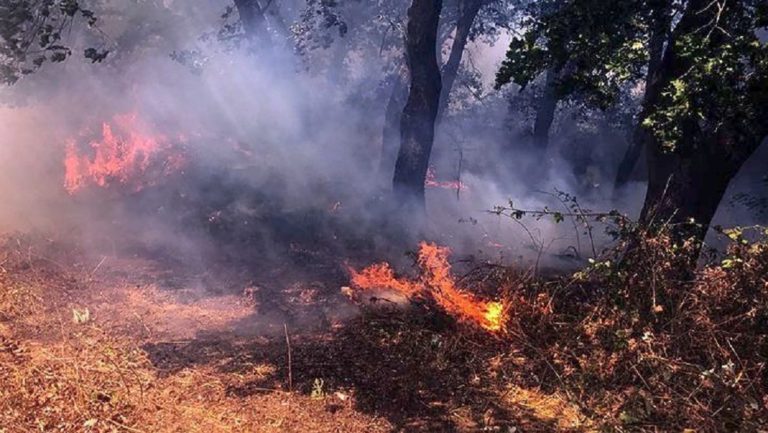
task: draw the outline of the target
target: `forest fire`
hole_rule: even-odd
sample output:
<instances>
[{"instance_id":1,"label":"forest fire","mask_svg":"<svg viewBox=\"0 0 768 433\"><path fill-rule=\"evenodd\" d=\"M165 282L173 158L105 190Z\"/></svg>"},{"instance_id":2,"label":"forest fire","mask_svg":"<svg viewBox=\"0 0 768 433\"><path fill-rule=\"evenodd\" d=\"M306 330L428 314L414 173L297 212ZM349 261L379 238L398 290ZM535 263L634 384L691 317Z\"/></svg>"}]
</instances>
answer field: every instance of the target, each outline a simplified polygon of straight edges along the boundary
<instances>
[{"instance_id":1,"label":"forest fire","mask_svg":"<svg viewBox=\"0 0 768 433\"><path fill-rule=\"evenodd\" d=\"M137 191L152 183L156 177L167 175L180 169L184 162L183 156L177 152L172 142L165 135L153 135L146 133L137 113L130 113L114 116L111 122L102 122L100 137L90 140L89 146L92 151L83 153L76 138L67 139L64 159L65 175L64 187L72 195L89 184L101 187L107 187L114 184L121 184Z\"/></svg>"},{"instance_id":2,"label":"forest fire","mask_svg":"<svg viewBox=\"0 0 768 433\"><path fill-rule=\"evenodd\" d=\"M448 261L450 250L446 247L442 247L431 243L421 242L417 261L421 271L420 277L414 281L402 278L397 278L388 263L375 264L360 271L351 270L351 283L354 288L359 290L388 289L399 293L409 298L430 297L448 313L461 321L474 324L492 332L499 332L503 330L505 322L504 305L499 302L489 302L480 300L458 288L451 272L451 267Z\"/></svg>"},{"instance_id":3,"label":"forest fire","mask_svg":"<svg viewBox=\"0 0 768 433\"><path fill-rule=\"evenodd\" d=\"M434 167L429 167L427 171L425 183L426 187L447 189L452 190L461 191L465 191L469 188L464 183L459 180L451 181L441 181L437 180L435 171Z\"/></svg>"}]
</instances>

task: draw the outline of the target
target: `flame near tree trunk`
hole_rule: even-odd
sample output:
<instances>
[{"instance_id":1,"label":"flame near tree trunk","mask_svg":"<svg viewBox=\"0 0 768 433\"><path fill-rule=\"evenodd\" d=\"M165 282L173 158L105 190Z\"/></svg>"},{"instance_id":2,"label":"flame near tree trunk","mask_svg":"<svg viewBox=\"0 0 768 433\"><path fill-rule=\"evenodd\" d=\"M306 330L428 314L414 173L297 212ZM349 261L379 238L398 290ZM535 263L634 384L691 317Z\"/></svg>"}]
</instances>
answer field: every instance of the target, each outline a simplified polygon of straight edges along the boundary
<instances>
[{"instance_id":1,"label":"flame near tree trunk","mask_svg":"<svg viewBox=\"0 0 768 433\"><path fill-rule=\"evenodd\" d=\"M504 305L499 302L489 302L481 300L466 292L459 289L451 273L451 268L448 259L451 251L446 247L441 247L431 243L422 242L419 249L418 264L422 272L419 278L414 281L402 278L397 278L388 263L375 264L360 271L351 270L351 283L354 288L360 290L385 289L393 290L409 298L430 297L449 314L464 322L472 323L492 332L498 332L502 330L505 322Z\"/></svg>"},{"instance_id":2,"label":"flame near tree trunk","mask_svg":"<svg viewBox=\"0 0 768 433\"><path fill-rule=\"evenodd\" d=\"M427 171L425 182L425 187L447 189L451 190L464 191L468 190L468 186L459 180L451 181L441 181L437 180L437 176L434 167L429 167Z\"/></svg>"}]
</instances>

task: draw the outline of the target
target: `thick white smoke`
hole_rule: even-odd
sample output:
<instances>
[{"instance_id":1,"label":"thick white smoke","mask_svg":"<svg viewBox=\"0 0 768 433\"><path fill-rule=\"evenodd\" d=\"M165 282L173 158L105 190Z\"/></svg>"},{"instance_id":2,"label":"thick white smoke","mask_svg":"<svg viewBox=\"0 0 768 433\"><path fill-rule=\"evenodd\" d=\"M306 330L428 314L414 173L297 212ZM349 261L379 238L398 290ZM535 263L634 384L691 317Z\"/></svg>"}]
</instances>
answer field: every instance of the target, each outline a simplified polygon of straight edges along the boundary
<instances>
[{"instance_id":1,"label":"thick white smoke","mask_svg":"<svg viewBox=\"0 0 768 433\"><path fill-rule=\"evenodd\" d=\"M245 46L224 48L215 42L200 42L199 35L216 30L222 7L203 0L193 2L137 3L110 2L111 12L100 17L100 28L115 51L105 64L90 65L75 56L63 65L50 65L11 88L0 89L0 191L3 201L0 218L3 229L73 225L86 232L105 228L92 220L101 218L109 231L118 230L135 238L177 242L183 250L196 248L179 227L169 231L161 217L168 213L175 195L199 193L203 202L221 203L227 212L237 214L239 223L261 224L271 213L317 212L332 215L352 232L386 244L389 234L379 231L388 176L377 173L383 118L389 90L381 87L389 58L380 56L376 47L343 55L345 78L315 69L288 47L252 50ZM534 177L527 176L538 163L516 145L509 124L523 124L530 119L510 119L506 95L489 88L507 42L503 37L494 45L472 44L465 59L476 67L485 86L483 100L457 86L457 91L467 95L465 114L448 119L438 132L433 162L438 180L464 182L468 190L430 189L428 193L429 235L464 252L529 262L542 259L561 267L576 246L583 257L592 254L582 230L568 223L522 219L524 226L486 212L513 199L515 206L526 209L559 208L563 205L549 195L554 189L584 192L582 180L561 162ZM132 195L113 201L104 194L68 195L63 187L63 157L66 140L98 129L115 115L136 112L151 133L183 138L178 140L198 181L207 176L225 179L202 191L171 189L138 204L124 203L136 199ZM643 185L633 185L617 204L610 201L610 168L603 167L603 184L581 197L583 207L606 211L618 205L636 216L641 202ZM203 68L198 71L171 58L172 51L197 49ZM151 218L126 225L121 213L146 203ZM75 53L98 40L90 33L72 35ZM553 141L568 147L567 129L555 129ZM598 249L607 242L597 225L594 234ZM315 53L314 57L336 53L332 49ZM254 205L253 192L265 195ZM272 238L271 227L264 227L265 237ZM611 146L607 138L599 146Z\"/></svg>"}]
</instances>

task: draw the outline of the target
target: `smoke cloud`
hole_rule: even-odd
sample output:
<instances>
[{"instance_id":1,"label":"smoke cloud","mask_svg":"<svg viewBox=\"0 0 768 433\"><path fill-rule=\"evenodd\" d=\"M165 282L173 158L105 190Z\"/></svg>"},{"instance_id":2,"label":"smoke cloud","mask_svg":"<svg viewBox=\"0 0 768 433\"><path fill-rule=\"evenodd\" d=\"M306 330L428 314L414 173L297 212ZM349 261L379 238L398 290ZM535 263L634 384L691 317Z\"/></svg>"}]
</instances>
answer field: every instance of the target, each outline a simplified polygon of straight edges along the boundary
<instances>
[{"instance_id":1,"label":"smoke cloud","mask_svg":"<svg viewBox=\"0 0 768 433\"><path fill-rule=\"evenodd\" d=\"M198 38L220 26L221 7L205 1L188 2L170 1L129 4L106 2L109 12L100 17L100 28L114 48L106 64L90 65L75 57L61 65L50 65L0 94L0 194L3 198L0 220L3 230L36 228L70 230L100 249L127 241L138 241L201 260L213 249L210 238L223 239L233 254L248 241L257 244L265 256L278 257L292 248L292 239L325 243L339 255L354 256L361 245L398 256L406 244L424 236L451 246L460 253L506 261L568 269L581 261L610 242L598 225L591 241L570 222L526 219L516 222L487 212L512 200L516 208L562 210L563 204L550 194L556 189L575 194L584 208L606 211L616 207L636 217L642 202L643 182L633 182L615 203L611 198L610 181L626 142L603 130L584 133L577 108L562 108L552 134L551 164L545 169L528 150L519 131L530 126L530 118L510 108L510 100L527 97L516 89L494 92L490 86L508 40L503 36L493 44L473 42L464 61L482 83L479 96L458 80L451 113L438 130L432 162L436 185L428 189L428 226L425 233L387 226L387 192L392 173L378 173L384 113L390 89L384 84L391 57L371 47L339 55L333 47L302 58L288 45L260 50ZM136 116L142 134L165 137L184 160L183 167L152 181L140 191L116 184L104 189L91 184L71 195L64 187L64 162L67 141L73 141L81 154L93 157L92 142L102 139L103 124L128 113ZM100 39L86 32L71 36L76 53ZM342 68L314 67L312 58L335 55L343 60ZM298 18L300 6L282 8L288 22ZM195 57L182 63L170 53L191 50ZM578 161L578 146L586 149ZM723 210L722 220L734 217Z\"/></svg>"}]
</instances>

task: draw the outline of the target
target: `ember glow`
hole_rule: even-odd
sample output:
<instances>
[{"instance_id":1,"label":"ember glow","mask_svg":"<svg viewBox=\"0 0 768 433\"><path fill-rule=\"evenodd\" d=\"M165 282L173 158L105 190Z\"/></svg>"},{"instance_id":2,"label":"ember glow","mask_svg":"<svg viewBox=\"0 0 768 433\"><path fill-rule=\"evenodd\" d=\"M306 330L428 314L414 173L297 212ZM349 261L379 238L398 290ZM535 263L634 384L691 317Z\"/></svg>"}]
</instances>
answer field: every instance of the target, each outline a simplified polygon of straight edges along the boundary
<instances>
[{"instance_id":1,"label":"ember glow","mask_svg":"<svg viewBox=\"0 0 768 433\"><path fill-rule=\"evenodd\" d=\"M451 267L448 261L450 250L446 247L442 247L431 243L421 242L419 251L418 264L421 270L421 276L415 281L402 278L397 278L388 263L375 264L360 271L351 270L351 285L358 290L365 290L386 289L395 291L409 298L426 297L434 299L436 303L448 313L461 321L477 325L489 331L497 332L502 330L505 322L504 307L501 302L489 302L478 299L474 296L458 288L451 272Z\"/></svg>"},{"instance_id":2,"label":"ember glow","mask_svg":"<svg viewBox=\"0 0 768 433\"><path fill-rule=\"evenodd\" d=\"M427 171L425 183L426 187L447 189L459 191L465 191L469 188L462 182L458 180L454 181L440 181L436 179L436 175L434 167L429 167Z\"/></svg>"},{"instance_id":3,"label":"ember glow","mask_svg":"<svg viewBox=\"0 0 768 433\"><path fill-rule=\"evenodd\" d=\"M66 143L64 164L65 172L64 186L69 193L73 194L88 185L107 187L117 184L125 185L136 191L140 190L156 181L158 177L167 175L180 169L185 160L166 136L149 134L139 120L139 116L135 113L115 115L111 122L102 123L100 136L90 141L87 146L83 146L80 139L69 138Z\"/></svg>"}]
</instances>

